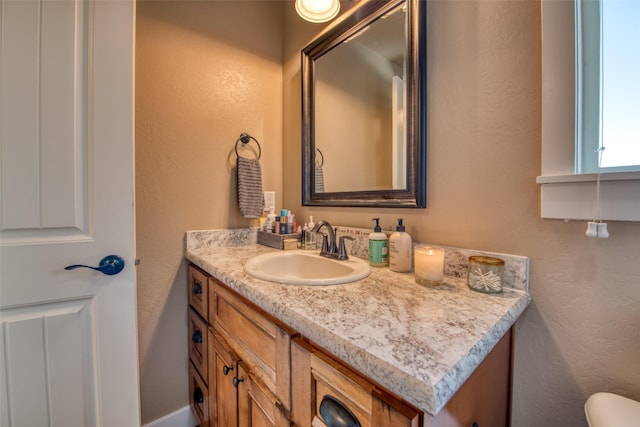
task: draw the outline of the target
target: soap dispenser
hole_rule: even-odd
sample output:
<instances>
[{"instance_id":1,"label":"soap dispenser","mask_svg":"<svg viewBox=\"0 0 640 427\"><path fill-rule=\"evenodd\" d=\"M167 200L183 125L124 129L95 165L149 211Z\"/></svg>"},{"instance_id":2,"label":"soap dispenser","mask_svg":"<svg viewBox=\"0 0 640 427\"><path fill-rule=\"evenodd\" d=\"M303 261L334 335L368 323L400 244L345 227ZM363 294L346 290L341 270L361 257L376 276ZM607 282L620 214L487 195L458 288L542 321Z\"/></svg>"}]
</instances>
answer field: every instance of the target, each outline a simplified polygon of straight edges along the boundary
<instances>
[{"instance_id":1,"label":"soap dispenser","mask_svg":"<svg viewBox=\"0 0 640 427\"><path fill-rule=\"evenodd\" d=\"M399 217L396 231L389 237L389 270L396 272L411 272L411 261L412 239L410 235L405 232L405 227L403 223L403 219Z\"/></svg>"},{"instance_id":2,"label":"soap dispenser","mask_svg":"<svg viewBox=\"0 0 640 427\"><path fill-rule=\"evenodd\" d=\"M369 234L369 262L371 266L380 267L385 267L388 263L388 242L387 235L383 233L379 224L379 218L372 219L376 222L376 224L373 232Z\"/></svg>"}]
</instances>

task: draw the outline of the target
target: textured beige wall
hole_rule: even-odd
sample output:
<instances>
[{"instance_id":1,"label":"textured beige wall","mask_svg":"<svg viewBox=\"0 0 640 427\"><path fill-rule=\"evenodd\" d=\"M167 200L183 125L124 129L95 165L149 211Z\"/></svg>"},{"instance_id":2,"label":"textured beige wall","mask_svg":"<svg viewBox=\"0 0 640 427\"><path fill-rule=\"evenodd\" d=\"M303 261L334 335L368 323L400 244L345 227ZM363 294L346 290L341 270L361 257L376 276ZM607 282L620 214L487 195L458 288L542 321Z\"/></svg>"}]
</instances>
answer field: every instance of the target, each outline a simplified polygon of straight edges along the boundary
<instances>
[{"instance_id":1,"label":"textured beige wall","mask_svg":"<svg viewBox=\"0 0 640 427\"><path fill-rule=\"evenodd\" d=\"M141 261L138 271L138 300L142 419L143 423L156 419L188 404L187 355L187 307L186 270L183 260L185 231L191 229L235 228L257 225L257 220L242 219L237 206L235 176L232 169L235 164L234 143L242 131L259 139L262 147L263 188L276 191L279 205L282 195L282 3L267 1L141 1L137 2L136 83L136 186L137 254Z\"/></svg>"},{"instance_id":2,"label":"textured beige wall","mask_svg":"<svg viewBox=\"0 0 640 427\"><path fill-rule=\"evenodd\" d=\"M182 260L184 230L255 225L239 216L230 166L232 146L239 133L246 130L262 142L265 188L278 191L277 205L289 207L302 217L310 214L333 223L369 227L372 216L381 216L386 230L401 216L415 240L525 255L531 257L531 284L534 301L517 325L513 409L513 426L585 426L582 405L589 393L610 389L640 400L640 268L640 224L611 223L609 240L584 238L585 223L539 220L539 187L534 183L540 167L540 4L536 1L430 1L429 8L428 76L429 110L428 209L301 208L300 60L299 51L323 26L305 23L295 16L291 3L271 1L156 2L138 1L136 76L136 202L139 267L138 282L143 422L148 422L187 404L186 359L186 274Z\"/></svg>"},{"instance_id":3,"label":"textured beige wall","mask_svg":"<svg viewBox=\"0 0 640 427\"><path fill-rule=\"evenodd\" d=\"M428 21L429 104L427 208L422 210L342 208L304 208L300 206L299 66L297 52L316 31L299 23L285 11L286 33L284 73L284 154L285 203L304 217L309 215L338 224L372 227L371 217L379 216L388 231L401 216L414 240L530 256L532 304L518 323L516 331L513 406L513 425L517 427L552 426L586 426L582 405L589 394L601 390L612 390L640 400L640 224L609 223L610 239L588 239L583 235L587 224L539 219L540 194L534 178L540 173L541 101L540 2L539 1L430 1Z\"/></svg>"}]
</instances>

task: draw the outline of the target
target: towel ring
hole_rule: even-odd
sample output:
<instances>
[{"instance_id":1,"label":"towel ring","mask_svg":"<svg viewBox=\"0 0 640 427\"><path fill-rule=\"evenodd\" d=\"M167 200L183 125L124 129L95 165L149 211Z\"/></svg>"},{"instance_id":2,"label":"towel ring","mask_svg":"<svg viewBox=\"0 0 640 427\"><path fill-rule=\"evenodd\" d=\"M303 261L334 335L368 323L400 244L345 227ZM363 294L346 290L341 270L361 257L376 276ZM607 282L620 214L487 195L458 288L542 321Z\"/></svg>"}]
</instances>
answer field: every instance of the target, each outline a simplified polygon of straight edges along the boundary
<instances>
[{"instance_id":1,"label":"towel ring","mask_svg":"<svg viewBox=\"0 0 640 427\"><path fill-rule=\"evenodd\" d=\"M319 165L316 159L316 164L318 167L322 167L324 163L324 158L323 154L320 149L316 148L315 151L320 154L320 158L321 158L320 164Z\"/></svg>"},{"instance_id":2,"label":"towel ring","mask_svg":"<svg viewBox=\"0 0 640 427\"><path fill-rule=\"evenodd\" d=\"M235 147L235 152L238 159L240 157L238 151L238 143L241 142L244 144L248 144L252 139L255 142L258 147L258 151L259 150L257 159L258 161L261 157L261 147L258 141L252 136L246 133L242 133L236 142Z\"/></svg>"}]
</instances>

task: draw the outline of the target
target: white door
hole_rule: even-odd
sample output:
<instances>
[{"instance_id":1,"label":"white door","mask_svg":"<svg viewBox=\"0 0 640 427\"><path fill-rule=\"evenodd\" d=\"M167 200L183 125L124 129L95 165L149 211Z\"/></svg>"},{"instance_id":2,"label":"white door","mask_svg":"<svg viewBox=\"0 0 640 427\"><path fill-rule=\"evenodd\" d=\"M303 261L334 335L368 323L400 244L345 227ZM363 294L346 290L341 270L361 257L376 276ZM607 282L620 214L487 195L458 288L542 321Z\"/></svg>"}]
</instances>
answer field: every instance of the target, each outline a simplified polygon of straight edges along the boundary
<instances>
[{"instance_id":1,"label":"white door","mask_svg":"<svg viewBox=\"0 0 640 427\"><path fill-rule=\"evenodd\" d=\"M134 0L0 0L1 67L0 214L0 427L81 426L127 427L140 425L137 349L133 188L133 90ZM66 271L64 267L75 263L96 266L105 255L118 254L126 265L118 275L105 275L98 271L82 268Z\"/></svg>"}]
</instances>

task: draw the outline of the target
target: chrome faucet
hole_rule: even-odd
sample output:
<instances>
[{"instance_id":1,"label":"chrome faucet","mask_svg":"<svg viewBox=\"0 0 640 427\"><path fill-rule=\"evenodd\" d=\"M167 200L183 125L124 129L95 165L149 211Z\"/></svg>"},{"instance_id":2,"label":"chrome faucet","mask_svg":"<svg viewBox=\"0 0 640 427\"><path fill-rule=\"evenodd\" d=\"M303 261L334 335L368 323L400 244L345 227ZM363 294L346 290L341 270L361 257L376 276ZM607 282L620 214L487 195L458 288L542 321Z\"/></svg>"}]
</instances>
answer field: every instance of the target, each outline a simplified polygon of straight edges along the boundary
<instances>
[{"instance_id":1,"label":"chrome faucet","mask_svg":"<svg viewBox=\"0 0 640 427\"><path fill-rule=\"evenodd\" d=\"M353 241L353 237L345 236L340 237L339 242L340 243L339 248L336 244L336 235L335 231L329 222L322 220L315 225L311 231L314 232L319 232L323 225L326 229L328 234L323 234L323 241L320 255L324 257L341 260L348 260L344 240L345 238Z\"/></svg>"}]
</instances>

